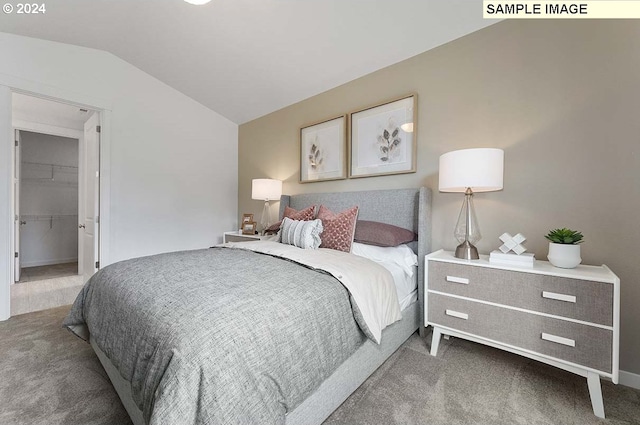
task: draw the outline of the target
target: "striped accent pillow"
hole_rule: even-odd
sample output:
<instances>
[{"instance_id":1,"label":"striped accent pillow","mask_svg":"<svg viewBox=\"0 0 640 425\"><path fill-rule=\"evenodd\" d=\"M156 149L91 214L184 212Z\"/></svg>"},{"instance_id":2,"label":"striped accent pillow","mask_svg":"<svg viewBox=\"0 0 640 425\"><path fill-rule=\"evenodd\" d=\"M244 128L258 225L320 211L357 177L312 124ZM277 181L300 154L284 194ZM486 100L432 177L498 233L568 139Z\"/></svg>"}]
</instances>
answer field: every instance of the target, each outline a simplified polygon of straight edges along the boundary
<instances>
[{"instance_id":1,"label":"striped accent pillow","mask_svg":"<svg viewBox=\"0 0 640 425\"><path fill-rule=\"evenodd\" d=\"M295 220L285 217L282 222L281 228L279 234L279 241L282 243L291 245L305 249L317 249L320 245L321 241L320 236L323 230L323 226L321 220L303 221Z\"/></svg>"}]
</instances>

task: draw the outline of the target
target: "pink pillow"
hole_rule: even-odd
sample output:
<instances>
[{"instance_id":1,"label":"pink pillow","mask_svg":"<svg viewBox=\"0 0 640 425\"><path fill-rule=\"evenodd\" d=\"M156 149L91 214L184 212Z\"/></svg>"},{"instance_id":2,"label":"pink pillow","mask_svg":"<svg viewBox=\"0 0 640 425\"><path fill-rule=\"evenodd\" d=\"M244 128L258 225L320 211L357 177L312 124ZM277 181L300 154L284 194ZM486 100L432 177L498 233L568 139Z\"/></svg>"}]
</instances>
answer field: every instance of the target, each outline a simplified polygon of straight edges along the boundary
<instances>
[{"instance_id":1,"label":"pink pillow","mask_svg":"<svg viewBox=\"0 0 640 425\"><path fill-rule=\"evenodd\" d=\"M307 221L314 220L315 212L315 205L311 206L299 211L289 207L290 206L286 206L283 214L283 218L287 217L293 220L303 221Z\"/></svg>"},{"instance_id":2,"label":"pink pillow","mask_svg":"<svg viewBox=\"0 0 640 425\"><path fill-rule=\"evenodd\" d=\"M323 231L320 235L322 243L319 248L328 248L346 252L350 252L354 237L356 223L358 212L358 207L356 206L336 214L327 208L321 205L318 213L317 218L321 220L323 225Z\"/></svg>"},{"instance_id":3,"label":"pink pillow","mask_svg":"<svg viewBox=\"0 0 640 425\"><path fill-rule=\"evenodd\" d=\"M289 207L290 206L286 206L283 215L283 219L287 217L293 220L304 221L309 221L314 220L315 210L315 205L311 206L299 211ZM272 225L265 229L265 233L274 233L278 232L282 223L282 219L280 221Z\"/></svg>"},{"instance_id":4,"label":"pink pillow","mask_svg":"<svg viewBox=\"0 0 640 425\"><path fill-rule=\"evenodd\" d=\"M356 226L354 238L355 242L384 247L393 247L411 242L417 240L417 236L413 231L405 229L392 225L384 223L371 221L358 220Z\"/></svg>"}]
</instances>

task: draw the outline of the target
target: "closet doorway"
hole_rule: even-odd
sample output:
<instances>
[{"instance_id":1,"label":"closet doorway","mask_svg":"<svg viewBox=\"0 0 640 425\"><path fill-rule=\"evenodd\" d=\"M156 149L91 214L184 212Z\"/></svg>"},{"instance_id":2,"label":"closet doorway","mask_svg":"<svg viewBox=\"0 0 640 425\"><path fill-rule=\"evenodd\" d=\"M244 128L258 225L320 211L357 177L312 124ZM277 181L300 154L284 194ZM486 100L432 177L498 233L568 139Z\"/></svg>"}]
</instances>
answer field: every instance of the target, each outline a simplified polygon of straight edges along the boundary
<instances>
[{"instance_id":1,"label":"closet doorway","mask_svg":"<svg viewBox=\"0 0 640 425\"><path fill-rule=\"evenodd\" d=\"M78 139L15 129L17 142L16 167L19 171L19 187L17 191L16 204L19 214L19 227L15 238L19 241L19 256L15 257L18 262L14 273L16 282L21 283L78 275L78 254L79 143Z\"/></svg>"},{"instance_id":2,"label":"closet doorway","mask_svg":"<svg viewBox=\"0 0 640 425\"><path fill-rule=\"evenodd\" d=\"M97 213L99 209L99 112L22 94L12 93L12 116L15 139L14 170L14 281L11 290L11 315L19 314L69 304L75 299L87 277L93 274L97 267L98 250Z\"/></svg>"}]
</instances>

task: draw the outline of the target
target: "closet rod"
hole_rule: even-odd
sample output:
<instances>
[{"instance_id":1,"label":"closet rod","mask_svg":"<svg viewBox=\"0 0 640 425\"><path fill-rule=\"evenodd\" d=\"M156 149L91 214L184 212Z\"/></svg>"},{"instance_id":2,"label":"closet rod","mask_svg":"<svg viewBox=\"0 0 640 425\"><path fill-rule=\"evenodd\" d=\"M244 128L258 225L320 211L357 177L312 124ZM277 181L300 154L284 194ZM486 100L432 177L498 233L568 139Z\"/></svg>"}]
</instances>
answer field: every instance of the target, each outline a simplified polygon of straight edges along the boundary
<instances>
[{"instance_id":1,"label":"closet rod","mask_svg":"<svg viewBox=\"0 0 640 425\"><path fill-rule=\"evenodd\" d=\"M77 170L78 170L78 166L72 166L64 165L49 163L32 162L28 161L22 161L22 164L33 165L40 166L53 167L62 169Z\"/></svg>"}]
</instances>

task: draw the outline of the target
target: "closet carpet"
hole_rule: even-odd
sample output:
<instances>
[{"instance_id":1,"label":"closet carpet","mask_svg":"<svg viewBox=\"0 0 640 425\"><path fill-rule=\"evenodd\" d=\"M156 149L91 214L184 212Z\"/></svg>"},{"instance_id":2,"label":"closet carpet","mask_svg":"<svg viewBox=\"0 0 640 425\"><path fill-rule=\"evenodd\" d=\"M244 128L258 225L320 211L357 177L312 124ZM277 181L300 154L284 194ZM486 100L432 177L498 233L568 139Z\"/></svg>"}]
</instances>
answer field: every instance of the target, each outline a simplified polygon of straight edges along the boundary
<instances>
[{"instance_id":1,"label":"closet carpet","mask_svg":"<svg viewBox=\"0 0 640 425\"><path fill-rule=\"evenodd\" d=\"M586 424L640 424L640 391L603 381L603 393L607 420L601 420L593 416L585 379L558 369L511 354L458 339L443 340L437 359L428 355L428 342L415 334L334 413L325 421L326 425L349 424ZM15 425L123 425L131 423L105 373L90 346L60 327L69 306L14 317L0 324L0 424Z\"/></svg>"},{"instance_id":2,"label":"closet carpet","mask_svg":"<svg viewBox=\"0 0 640 425\"><path fill-rule=\"evenodd\" d=\"M71 263L57 264L51 265L31 267L22 268L19 282L21 283L25 282L38 281L68 276L73 276L78 274L78 262L73 262Z\"/></svg>"}]
</instances>

